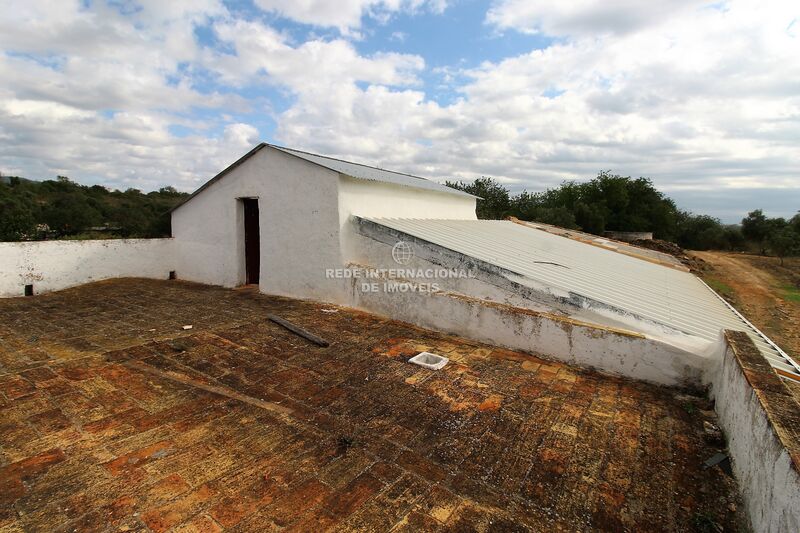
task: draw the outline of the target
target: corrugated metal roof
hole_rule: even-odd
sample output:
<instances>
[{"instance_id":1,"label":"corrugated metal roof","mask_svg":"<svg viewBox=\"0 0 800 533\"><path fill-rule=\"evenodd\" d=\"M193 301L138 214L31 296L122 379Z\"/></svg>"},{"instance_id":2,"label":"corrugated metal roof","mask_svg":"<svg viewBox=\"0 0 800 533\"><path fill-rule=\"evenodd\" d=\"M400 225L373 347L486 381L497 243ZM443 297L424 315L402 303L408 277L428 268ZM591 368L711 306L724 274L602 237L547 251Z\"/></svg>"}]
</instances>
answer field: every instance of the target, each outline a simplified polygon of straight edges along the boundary
<instances>
[{"instance_id":1,"label":"corrugated metal roof","mask_svg":"<svg viewBox=\"0 0 800 533\"><path fill-rule=\"evenodd\" d=\"M421 177L342 160L289 148L272 145L267 145L274 148L337 172L358 179L387 183L469 197L475 196Z\"/></svg>"},{"instance_id":2,"label":"corrugated metal roof","mask_svg":"<svg viewBox=\"0 0 800 533\"><path fill-rule=\"evenodd\" d=\"M520 283L536 288L543 284L576 300L587 299L688 334L712 341L716 340L722 328L746 331L774 367L789 373L800 375L789 359L755 328L740 316L699 279L690 273L659 265L507 221L467 220L367 219L383 226L491 264L521 276Z\"/></svg>"},{"instance_id":3,"label":"corrugated metal roof","mask_svg":"<svg viewBox=\"0 0 800 533\"><path fill-rule=\"evenodd\" d=\"M622 253L638 256L643 258L669 264L684 270L689 270L678 259L671 255L653 250L632 245L628 243L583 232L576 230L568 229L539 222L531 222L519 220L513 220L517 223L556 235L580 241L612 250Z\"/></svg>"}]
</instances>

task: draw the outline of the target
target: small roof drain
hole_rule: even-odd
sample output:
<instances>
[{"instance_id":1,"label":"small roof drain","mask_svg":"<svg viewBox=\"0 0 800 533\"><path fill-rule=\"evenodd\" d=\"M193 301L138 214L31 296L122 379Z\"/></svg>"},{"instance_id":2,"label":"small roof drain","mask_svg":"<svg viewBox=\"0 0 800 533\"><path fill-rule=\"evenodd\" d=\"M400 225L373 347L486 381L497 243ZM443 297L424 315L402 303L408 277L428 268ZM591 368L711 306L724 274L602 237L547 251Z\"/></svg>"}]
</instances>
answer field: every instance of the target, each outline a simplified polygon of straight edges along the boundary
<instances>
[{"instance_id":1,"label":"small roof drain","mask_svg":"<svg viewBox=\"0 0 800 533\"><path fill-rule=\"evenodd\" d=\"M444 367L449 362L448 358L428 352L422 352L409 359L409 363L415 364L431 370L438 370Z\"/></svg>"}]
</instances>

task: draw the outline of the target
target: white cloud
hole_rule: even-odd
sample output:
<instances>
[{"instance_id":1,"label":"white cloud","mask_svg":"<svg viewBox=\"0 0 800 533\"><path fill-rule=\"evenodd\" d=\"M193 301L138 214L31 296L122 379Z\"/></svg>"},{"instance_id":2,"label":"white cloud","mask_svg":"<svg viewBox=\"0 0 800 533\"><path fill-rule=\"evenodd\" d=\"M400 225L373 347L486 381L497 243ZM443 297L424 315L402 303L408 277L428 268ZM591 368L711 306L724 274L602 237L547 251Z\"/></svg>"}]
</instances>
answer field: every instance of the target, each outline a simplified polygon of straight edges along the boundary
<instances>
[{"instance_id":1,"label":"white cloud","mask_svg":"<svg viewBox=\"0 0 800 533\"><path fill-rule=\"evenodd\" d=\"M112 186L153 188L168 183L184 189L194 188L259 141L257 129L227 116L226 111L243 111L254 104L235 94L236 87L255 84L277 85L309 102L338 86L354 87L356 83L402 86L417 83L416 73L425 66L421 57L385 52L367 57L359 54L351 43L343 39L309 41L293 46L287 36L261 23L233 18L219 2L157 2L148 0L122 11L104 4L58 3L50 9L46 2L33 2L18 10L4 10L0 22L0 104L0 170L36 178L65 174L82 179L101 179ZM193 32L198 24L210 24L219 40L230 47L230 52L200 47ZM196 88L195 72L205 69L235 91L204 93ZM202 120L188 118L198 109L214 110L213 118ZM193 129L198 133L176 137L171 128L177 125Z\"/></svg>"},{"instance_id":2,"label":"white cloud","mask_svg":"<svg viewBox=\"0 0 800 533\"><path fill-rule=\"evenodd\" d=\"M100 180L113 186L151 189L167 183L191 189L258 140L254 127L236 123L206 123L181 116L195 108L244 108L247 104L238 96L202 93L194 88L190 75L181 72L180 64L195 62L200 52L193 34L195 25L228 13L218 0L165 1L141 0L126 13L100 2L87 7L80 1L7 3L0 4L0 105L0 169L34 178L50 178L59 173L83 179ZM206 128L219 127L219 135L178 137L169 132L172 125Z\"/></svg>"},{"instance_id":3,"label":"white cloud","mask_svg":"<svg viewBox=\"0 0 800 533\"><path fill-rule=\"evenodd\" d=\"M693 183L706 187L800 187L797 146L800 135L800 42L789 26L800 14L794 4L769 5L745 1L698 9L689 3L655 17L646 16L645 6L619 27L579 25L571 9L554 7L544 22L520 26L525 30L567 31L556 45L465 71L470 81L458 89L462 97L454 104L440 106L418 91L346 88L314 101L301 101L281 117L278 133L285 142L351 156L377 160L389 166L438 177L492 175L520 187L539 189L567 178L587 177L607 168L628 174L653 176L661 187L676 189Z\"/></svg>"},{"instance_id":4,"label":"white cloud","mask_svg":"<svg viewBox=\"0 0 800 533\"><path fill-rule=\"evenodd\" d=\"M170 133L169 128L174 122L173 117L153 112L121 112L108 116L97 112L81 110L56 103L10 100L0 106L0 155L4 173L16 173L33 178L52 178L57 174L67 175L85 182L87 176L99 177L101 183L120 188L134 187L149 190L170 184L185 189L192 189L215 174L259 141L257 130L248 124L234 123L226 125L220 135L207 137L196 135L178 138Z\"/></svg>"},{"instance_id":5,"label":"white cloud","mask_svg":"<svg viewBox=\"0 0 800 533\"><path fill-rule=\"evenodd\" d=\"M555 2L544 0L498 0L489 10L486 18L487 22L501 29L513 29L527 33L542 33L550 35L594 35L608 33L621 34L659 25L678 14L712 4L707 0L660 0L656 2L643 2L639 0L572 0L565 2Z\"/></svg>"},{"instance_id":6,"label":"white cloud","mask_svg":"<svg viewBox=\"0 0 800 533\"><path fill-rule=\"evenodd\" d=\"M431 11L439 13L445 10L447 4L446 0L340 0L333 2L329 0L255 0L256 5L265 11L274 12L299 22L324 27L332 27L337 28L345 34L361 27L362 18L368 15L385 23L393 13L403 10L408 11L416 11L427 6Z\"/></svg>"},{"instance_id":7,"label":"white cloud","mask_svg":"<svg viewBox=\"0 0 800 533\"><path fill-rule=\"evenodd\" d=\"M554 45L465 70L457 65L439 65L428 73L424 57L391 52L362 54L345 33L336 39L313 37L301 43L259 20L247 20L213 0L202 4L147 1L128 14L102 4L28 2L17 9L0 8L0 170L41 179L58 173L104 180L111 185L150 188L168 184L191 190L258 142L256 127L267 113L276 121L274 141L433 177L493 175L517 188L541 189L565 178L585 178L603 169L654 177L658 186L675 191L769 187L800 188L797 146L800 141L800 34L800 8L796 3L733 1L711 6L687 2L668 3L668 8L629 2L584 2L579 12L569 3L497 2L486 20L501 31L539 32L557 37ZM326 7L310 2L261 4L298 20L352 31L379 12L434 8L432 3L395 1L342 3L341 12L325 19ZM261 89L277 89L287 96L288 108L274 113ZM204 48L193 33L198 24L210 27L218 43ZM431 95L441 90L453 92L440 104ZM217 91L197 88L210 77ZM176 135L176 125L188 128L191 135ZM431 85L431 73L445 86Z\"/></svg>"},{"instance_id":8,"label":"white cloud","mask_svg":"<svg viewBox=\"0 0 800 533\"><path fill-rule=\"evenodd\" d=\"M368 57L359 55L351 43L343 39L329 40L311 40L295 47L288 44L286 37L273 29L260 23L237 20L216 25L215 29L218 39L233 46L234 54L208 52L205 62L208 67L221 75L225 81L238 84L245 83L262 74L269 78L269 82L281 84L298 93L326 91L333 85L349 84L358 81L377 84L396 85L406 85L416 83L416 72L424 68L424 60L419 56L391 53L383 53Z\"/></svg>"}]
</instances>

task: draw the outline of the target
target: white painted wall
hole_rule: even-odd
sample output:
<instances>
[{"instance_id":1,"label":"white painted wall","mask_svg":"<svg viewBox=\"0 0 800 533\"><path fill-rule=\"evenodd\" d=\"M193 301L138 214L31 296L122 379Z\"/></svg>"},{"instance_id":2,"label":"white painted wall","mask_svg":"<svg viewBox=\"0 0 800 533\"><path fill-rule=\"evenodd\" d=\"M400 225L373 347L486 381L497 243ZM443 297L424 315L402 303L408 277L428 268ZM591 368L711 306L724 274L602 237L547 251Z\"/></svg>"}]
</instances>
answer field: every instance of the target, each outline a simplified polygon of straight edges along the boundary
<instances>
[{"instance_id":1,"label":"white painted wall","mask_svg":"<svg viewBox=\"0 0 800 533\"><path fill-rule=\"evenodd\" d=\"M414 188L386 183L364 180L341 175L339 182L339 218L343 256L347 262L358 258L360 248L356 241L357 233L351 216L390 218L457 219L476 220L476 199L472 197Z\"/></svg>"},{"instance_id":2,"label":"white painted wall","mask_svg":"<svg viewBox=\"0 0 800 533\"><path fill-rule=\"evenodd\" d=\"M417 280L437 283L441 290L435 293L403 293L382 291L385 280L379 280L379 293L364 291L361 284L376 281L364 278L351 280L351 305L370 312L487 343L539 354L572 364L593 368L632 378L668 385L701 386L708 370L719 357L720 342L700 350L644 335L615 330L615 326L608 327L601 322L577 320L552 302L524 294L499 272L483 271L467 256L422 243L414 243L415 257L406 265L398 265L391 256L392 239L383 242L362 234L354 222L353 227L353 267L357 269L428 269L445 268L476 272L476 278L441 278Z\"/></svg>"},{"instance_id":3,"label":"white painted wall","mask_svg":"<svg viewBox=\"0 0 800 533\"><path fill-rule=\"evenodd\" d=\"M437 254L441 247L412 244L415 255L406 265L398 265L392 257L392 244L379 241L361 234L357 234L353 237L355 246L351 252L350 259L352 263L386 269L397 268L421 270L449 268L476 272L476 278L439 278L434 281L443 290L464 294L478 299L541 311L558 312L553 307L527 298L523 294L492 284L486 280L492 278L476 270L469 257L454 252L448 256ZM455 259L460 255L462 262Z\"/></svg>"},{"instance_id":4,"label":"white painted wall","mask_svg":"<svg viewBox=\"0 0 800 533\"><path fill-rule=\"evenodd\" d=\"M342 303L348 303L347 284L344 280L325 278L326 269L342 268L347 261L348 248L352 239L350 215L388 217L475 218L475 198L351 178L267 146L265 146L172 213L172 234L177 244L177 275L181 279L232 287L242 284L245 278L243 213L240 198L250 197L259 199L261 250L260 292Z\"/></svg>"},{"instance_id":5,"label":"white painted wall","mask_svg":"<svg viewBox=\"0 0 800 533\"><path fill-rule=\"evenodd\" d=\"M411 238L414 254L412 261L407 265L396 265L391 255L391 249L397 238L380 226L376 232L374 224L366 223L360 227L354 222L350 257L352 262L377 268L406 268L423 269L444 267L466 270L472 269L476 274L475 278L436 279L436 283L445 291L451 291L489 302L501 303L520 308L547 312L603 327L642 333L649 338L674 347L677 353L692 353L697 355L686 362L693 367L693 373L705 371L720 358L724 343L719 339L711 341L639 320L634 317L621 315L609 310L580 308L554 298L546 285L537 290L530 281L446 248Z\"/></svg>"},{"instance_id":6,"label":"white painted wall","mask_svg":"<svg viewBox=\"0 0 800 533\"><path fill-rule=\"evenodd\" d=\"M728 452L731 459L733 472L737 479L753 529L757 532L800 532L800 474L793 466L789 454L776 433L752 386L748 382L729 345L712 380L712 391L720 425L728 439Z\"/></svg>"},{"instance_id":7,"label":"white painted wall","mask_svg":"<svg viewBox=\"0 0 800 533\"><path fill-rule=\"evenodd\" d=\"M340 217L343 224L352 215L367 217L401 218L454 219L476 219L476 199L472 197L361 179L341 175L339 185L339 205Z\"/></svg>"},{"instance_id":8,"label":"white painted wall","mask_svg":"<svg viewBox=\"0 0 800 533\"><path fill-rule=\"evenodd\" d=\"M25 284L33 284L35 294L58 290L98 280L122 277L143 277L159 279L167 279L170 271L176 269L175 244L172 239L109 239L105 240L10 242L0 243L0 297L23 296Z\"/></svg>"},{"instance_id":9,"label":"white painted wall","mask_svg":"<svg viewBox=\"0 0 800 533\"><path fill-rule=\"evenodd\" d=\"M261 292L322 300L342 301L342 281L325 279L325 268L340 267L338 196L338 173L329 170L266 146L172 213L172 232L177 244L178 263L177 276L182 279L230 287L242 284L245 280L243 210L238 198L249 197L259 198L261 268L260 287Z\"/></svg>"},{"instance_id":10,"label":"white painted wall","mask_svg":"<svg viewBox=\"0 0 800 533\"><path fill-rule=\"evenodd\" d=\"M571 364L600 370L623 376L665 385L699 385L708 362L704 357L640 335L619 332L551 315L447 292L426 293L410 292L370 292L361 290L361 280L353 280L352 285L353 305L366 311L490 344L542 355Z\"/></svg>"}]
</instances>

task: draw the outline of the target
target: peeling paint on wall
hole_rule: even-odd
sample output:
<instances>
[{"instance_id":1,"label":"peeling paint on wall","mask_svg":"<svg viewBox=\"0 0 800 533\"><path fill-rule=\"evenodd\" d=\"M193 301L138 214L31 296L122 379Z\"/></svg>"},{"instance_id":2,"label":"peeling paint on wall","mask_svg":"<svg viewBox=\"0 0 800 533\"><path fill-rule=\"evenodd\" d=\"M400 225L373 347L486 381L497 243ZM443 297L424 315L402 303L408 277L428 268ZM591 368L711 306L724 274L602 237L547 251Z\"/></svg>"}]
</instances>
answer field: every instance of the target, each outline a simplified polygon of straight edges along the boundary
<instances>
[{"instance_id":1,"label":"peeling paint on wall","mask_svg":"<svg viewBox=\"0 0 800 533\"><path fill-rule=\"evenodd\" d=\"M673 386L700 387L711 360L710 356L685 351L656 339L652 339L638 333L600 326L557 315L485 300L450 291L390 293L361 291L357 279L351 282L351 293L355 295L353 306L375 313L418 325L517 350L522 350L580 366L592 368L636 379Z\"/></svg>"},{"instance_id":2,"label":"peeling paint on wall","mask_svg":"<svg viewBox=\"0 0 800 533\"><path fill-rule=\"evenodd\" d=\"M24 296L24 285L32 284L35 295L94 281L120 277L148 277L158 279L167 279L171 270L176 270L174 243L173 239L108 239L110 240L50 241L0 243L0 297Z\"/></svg>"}]
</instances>

